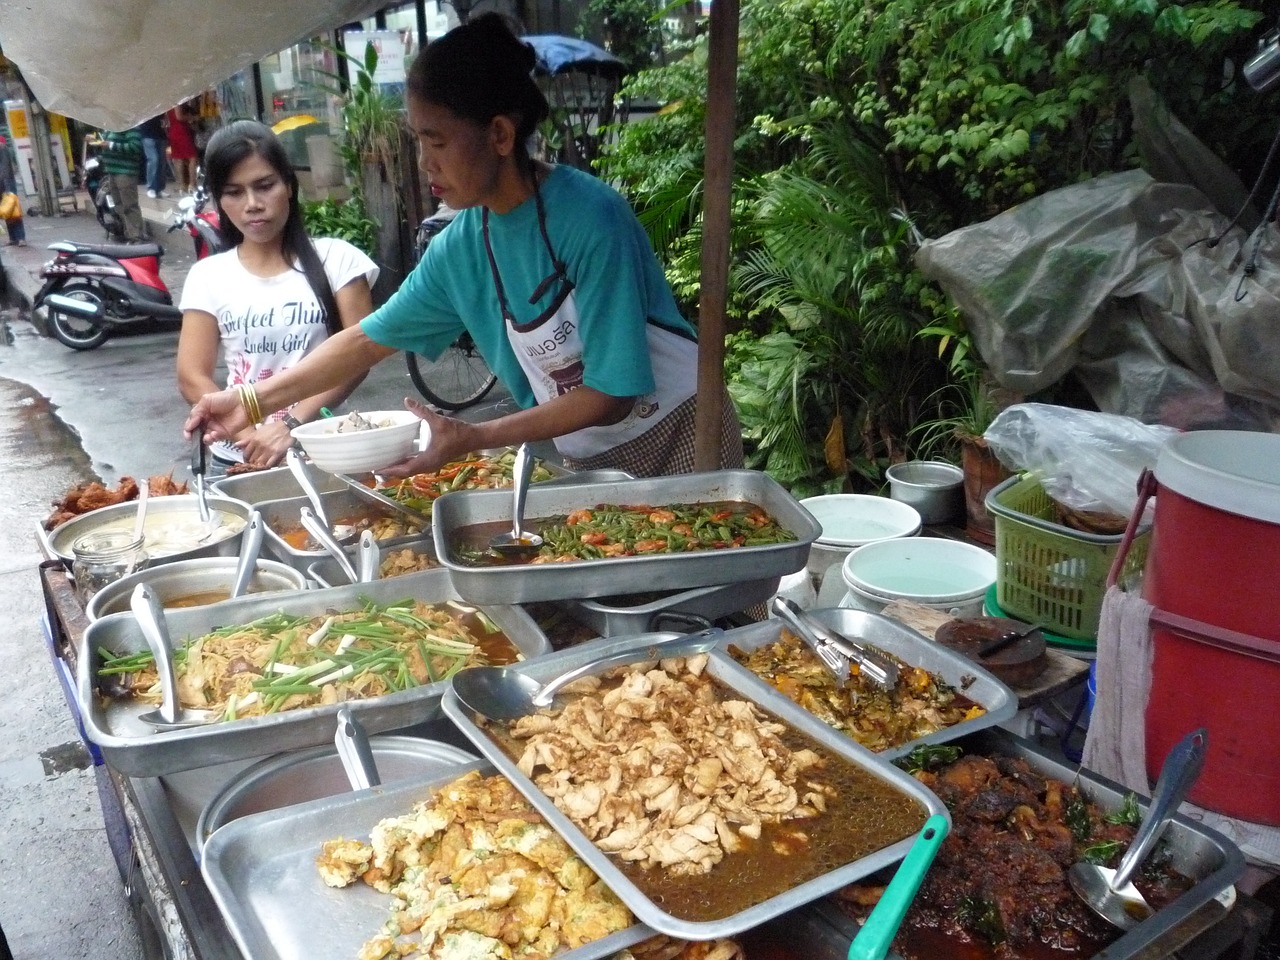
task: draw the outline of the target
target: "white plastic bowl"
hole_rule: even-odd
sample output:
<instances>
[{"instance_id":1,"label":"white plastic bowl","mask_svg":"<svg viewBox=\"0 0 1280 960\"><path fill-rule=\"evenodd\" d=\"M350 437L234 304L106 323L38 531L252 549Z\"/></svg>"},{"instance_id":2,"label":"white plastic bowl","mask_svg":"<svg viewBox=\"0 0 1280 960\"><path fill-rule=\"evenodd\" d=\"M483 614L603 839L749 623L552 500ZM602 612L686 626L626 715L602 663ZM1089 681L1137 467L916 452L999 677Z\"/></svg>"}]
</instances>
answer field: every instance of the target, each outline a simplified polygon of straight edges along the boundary
<instances>
[{"instance_id":1,"label":"white plastic bowl","mask_svg":"<svg viewBox=\"0 0 1280 960\"><path fill-rule=\"evenodd\" d=\"M921 528L921 516L912 506L880 496L857 494L836 494L807 498L799 501L823 527L822 534L811 545L807 570L819 582L829 568L838 564L853 550L868 543L889 539L914 536Z\"/></svg>"},{"instance_id":2,"label":"white plastic bowl","mask_svg":"<svg viewBox=\"0 0 1280 960\"><path fill-rule=\"evenodd\" d=\"M376 471L406 459L418 451L418 440L424 425L422 420L408 410L388 410L361 413L364 418L377 424L390 421L390 425L362 431L338 432L339 426L347 417L325 418L301 425L291 431L316 466L331 473L362 473Z\"/></svg>"},{"instance_id":3,"label":"white plastic bowl","mask_svg":"<svg viewBox=\"0 0 1280 960\"><path fill-rule=\"evenodd\" d=\"M842 577L849 592L846 596L847 604L876 612L891 601L901 599L964 616L980 615L985 593L996 580L997 566L994 555L983 549L961 541L929 537L915 537L868 544L852 552L842 565Z\"/></svg>"}]
</instances>

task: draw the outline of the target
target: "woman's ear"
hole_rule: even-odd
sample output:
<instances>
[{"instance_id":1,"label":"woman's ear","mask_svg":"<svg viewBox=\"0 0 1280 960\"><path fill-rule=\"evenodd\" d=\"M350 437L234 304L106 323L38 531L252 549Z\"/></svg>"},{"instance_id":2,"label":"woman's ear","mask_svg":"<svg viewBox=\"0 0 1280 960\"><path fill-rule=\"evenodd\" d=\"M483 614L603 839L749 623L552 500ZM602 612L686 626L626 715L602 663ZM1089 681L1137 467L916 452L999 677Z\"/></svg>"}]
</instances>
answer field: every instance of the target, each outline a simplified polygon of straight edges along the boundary
<instances>
[{"instance_id":1,"label":"woman's ear","mask_svg":"<svg viewBox=\"0 0 1280 960\"><path fill-rule=\"evenodd\" d=\"M491 145L498 155L504 157L512 156L515 152L516 140L516 126L514 120L508 116L500 114L493 118L490 124L490 135Z\"/></svg>"}]
</instances>

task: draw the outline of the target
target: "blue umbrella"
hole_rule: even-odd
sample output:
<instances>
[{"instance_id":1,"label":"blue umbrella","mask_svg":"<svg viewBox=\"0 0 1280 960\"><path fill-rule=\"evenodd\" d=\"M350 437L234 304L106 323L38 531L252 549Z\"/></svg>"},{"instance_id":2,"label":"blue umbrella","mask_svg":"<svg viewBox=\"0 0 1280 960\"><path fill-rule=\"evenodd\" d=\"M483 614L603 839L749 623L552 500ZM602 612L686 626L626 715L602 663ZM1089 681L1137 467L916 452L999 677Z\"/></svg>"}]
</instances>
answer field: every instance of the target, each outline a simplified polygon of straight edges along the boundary
<instances>
[{"instance_id":1,"label":"blue umbrella","mask_svg":"<svg viewBox=\"0 0 1280 960\"><path fill-rule=\"evenodd\" d=\"M536 53L538 71L553 75L572 70L576 70L621 76L626 70L621 60L601 47L584 39L559 35L527 35L521 38L533 47Z\"/></svg>"}]
</instances>

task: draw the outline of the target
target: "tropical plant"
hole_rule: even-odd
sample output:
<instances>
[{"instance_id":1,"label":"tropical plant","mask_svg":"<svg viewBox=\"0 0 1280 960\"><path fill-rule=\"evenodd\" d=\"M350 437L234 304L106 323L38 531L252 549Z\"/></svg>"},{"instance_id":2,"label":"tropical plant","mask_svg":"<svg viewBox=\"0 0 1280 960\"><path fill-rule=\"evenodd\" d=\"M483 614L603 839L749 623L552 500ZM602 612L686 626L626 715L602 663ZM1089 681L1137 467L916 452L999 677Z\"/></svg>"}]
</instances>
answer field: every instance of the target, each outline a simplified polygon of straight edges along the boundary
<instances>
[{"instance_id":1,"label":"tropical plant","mask_svg":"<svg viewBox=\"0 0 1280 960\"><path fill-rule=\"evenodd\" d=\"M584 36L601 36L606 49L622 60L629 72L635 72L650 67L660 55L663 36L660 18L661 8L654 0L589 0L579 21L579 31Z\"/></svg>"},{"instance_id":2,"label":"tropical plant","mask_svg":"<svg viewBox=\"0 0 1280 960\"><path fill-rule=\"evenodd\" d=\"M308 234L314 237L333 237L345 240L372 257L376 257L378 224L368 216L361 195L356 193L343 202L328 197L319 201L303 201L302 207L303 218Z\"/></svg>"},{"instance_id":3,"label":"tropical plant","mask_svg":"<svg viewBox=\"0 0 1280 960\"><path fill-rule=\"evenodd\" d=\"M403 109L400 99L374 81L378 60L377 48L371 43L366 46L363 59L334 46L322 44L326 49L347 61L353 75L346 83L337 73L318 71L330 81L325 91L340 98L343 133L340 150L345 170L353 185L361 183L363 163L371 161L380 165L388 182L396 182L403 161L402 148Z\"/></svg>"}]
</instances>

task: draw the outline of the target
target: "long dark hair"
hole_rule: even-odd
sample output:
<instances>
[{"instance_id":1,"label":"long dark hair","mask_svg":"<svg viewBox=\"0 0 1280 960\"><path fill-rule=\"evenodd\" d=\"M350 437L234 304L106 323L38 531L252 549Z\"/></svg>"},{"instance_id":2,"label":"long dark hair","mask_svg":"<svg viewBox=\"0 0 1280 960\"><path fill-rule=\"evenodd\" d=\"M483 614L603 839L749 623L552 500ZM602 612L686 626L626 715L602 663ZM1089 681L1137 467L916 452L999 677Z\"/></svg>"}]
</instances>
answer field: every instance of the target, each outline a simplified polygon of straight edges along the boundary
<instances>
[{"instance_id":1,"label":"long dark hair","mask_svg":"<svg viewBox=\"0 0 1280 960\"><path fill-rule=\"evenodd\" d=\"M222 209L221 198L233 169L248 156L257 155L266 161L286 183L290 191L288 215L282 235L282 249L287 262L296 263L322 308L327 332L332 336L342 328L337 302L320 258L306 231L300 206L298 177L280 141L268 126L253 120L237 120L220 129L210 138L205 155L205 173L208 187L217 207L221 237L225 250L238 246L245 237Z\"/></svg>"},{"instance_id":2,"label":"long dark hair","mask_svg":"<svg viewBox=\"0 0 1280 960\"><path fill-rule=\"evenodd\" d=\"M525 146L540 122L549 115L549 103L531 76L537 58L532 47L517 38L501 15L490 11L452 30L426 47L413 63L406 78L407 93L426 102L446 107L459 117L485 126L498 115L511 117L516 127L516 159L523 169L529 170L532 162Z\"/></svg>"}]
</instances>

